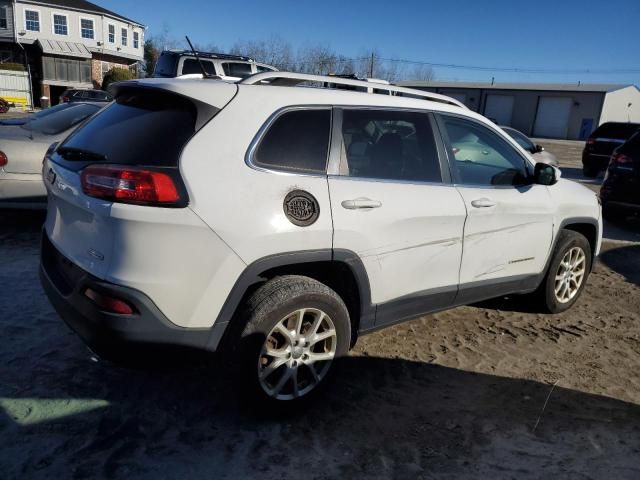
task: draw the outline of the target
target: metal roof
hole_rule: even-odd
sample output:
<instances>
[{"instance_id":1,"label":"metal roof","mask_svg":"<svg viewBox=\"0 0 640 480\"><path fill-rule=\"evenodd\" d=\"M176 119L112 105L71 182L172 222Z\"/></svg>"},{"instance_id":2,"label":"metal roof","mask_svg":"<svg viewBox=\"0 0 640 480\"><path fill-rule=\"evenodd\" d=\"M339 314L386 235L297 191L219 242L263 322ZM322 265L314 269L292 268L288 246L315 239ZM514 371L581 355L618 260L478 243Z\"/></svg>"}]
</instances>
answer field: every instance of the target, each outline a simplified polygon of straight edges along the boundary
<instances>
[{"instance_id":1,"label":"metal roof","mask_svg":"<svg viewBox=\"0 0 640 480\"><path fill-rule=\"evenodd\" d=\"M529 90L552 91L593 92L597 92L604 93L618 90L634 85L628 84L591 84L573 83L569 84L565 83L500 83L480 82L433 81L404 81L397 84L399 85L411 88L453 88L476 89L511 90Z\"/></svg>"},{"instance_id":2,"label":"metal roof","mask_svg":"<svg viewBox=\"0 0 640 480\"><path fill-rule=\"evenodd\" d=\"M80 43L46 39L38 39L37 42L42 49L43 54L75 57L88 59L92 58L92 54L84 44Z\"/></svg>"},{"instance_id":3,"label":"metal roof","mask_svg":"<svg viewBox=\"0 0 640 480\"><path fill-rule=\"evenodd\" d=\"M112 11L85 0L24 0L24 3L30 3L46 5L63 8L65 8L109 16L123 21L141 26L145 26L143 24L118 14Z\"/></svg>"}]
</instances>

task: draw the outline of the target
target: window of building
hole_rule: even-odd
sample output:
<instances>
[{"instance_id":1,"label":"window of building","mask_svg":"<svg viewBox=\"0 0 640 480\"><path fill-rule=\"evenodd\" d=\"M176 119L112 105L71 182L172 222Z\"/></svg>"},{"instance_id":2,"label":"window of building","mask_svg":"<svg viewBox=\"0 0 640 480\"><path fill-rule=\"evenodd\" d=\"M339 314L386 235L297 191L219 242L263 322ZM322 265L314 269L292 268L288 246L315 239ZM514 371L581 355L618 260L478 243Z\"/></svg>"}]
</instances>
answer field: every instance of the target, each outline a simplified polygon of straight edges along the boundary
<instances>
[{"instance_id":1,"label":"window of building","mask_svg":"<svg viewBox=\"0 0 640 480\"><path fill-rule=\"evenodd\" d=\"M68 35L67 15L55 14L53 16L53 27L55 35Z\"/></svg>"},{"instance_id":2,"label":"window of building","mask_svg":"<svg viewBox=\"0 0 640 480\"><path fill-rule=\"evenodd\" d=\"M43 70L43 79L48 80L56 80L83 83L91 83L91 60L75 60L49 56L42 56Z\"/></svg>"},{"instance_id":3,"label":"window of building","mask_svg":"<svg viewBox=\"0 0 640 480\"><path fill-rule=\"evenodd\" d=\"M40 20L38 11L29 10L25 10L25 26L26 30L30 31L39 32L40 30Z\"/></svg>"},{"instance_id":4,"label":"window of building","mask_svg":"<svg viewBox=\"0 0 640 480\"><path fill-rule=\"evenodd\" d=\"M82 38L87 39L94 39L94 23L92 19L84 19L84 18L80 20L81 26L81 34Z\"/></svg>"},{"instance_id":5,"label":"window of building","mask_svg":"<svg viewBox=\"0 0 640 480\"><path fill-rule=\"evenodd\" d=\"M341 156L340 173L353 177L420 182L433 182L438 183L442 181L439 157L429 116L425 113L402 111L344 109L342 127L343 146Z\"/></svg>"},{"instance_id":6,"label":"window of building","mask_svg":"<svg viewBox=\"0 0 640 480\"><path fill-rule=\"evenodd\" d=\"M1 6L0 9L0 29L7 29L8 27L7 12L7 7L5 6Z\"/></svg>"},{"instance_id":7,"label":"window of building","mask_svg":"<svg viewBox=\"0 0 640 480\"><path fill-rule=\"evenodd\" d=\"M122 28L121 31L121 42L122 46L127 46L128 42L128 31L126 28Z\"/></svg>"},{"instance_id":8,"label":"window of building","mask_svg":"<svg viewBox=\"0 0 640 480\"><path fill-rule=\"evenodd\" d=\"M109 24L108 27L108 42L114 44L115 42L115 25L111 24Z\"/></svg>"},{"instance_id":9,"label":"window of building","mask_svg":"<svg viewBox=\"0 0 640 480\"><path fill-rule=\"evenodd\" d=\"M331 115L330 109L311 109L307 110L295 110L287 112L278 117L261 140L253 160L256 166L273 169L297 172L320 173L325 173L329 146Z\"/></svg>"},{"instance_id":10,"label":"window of building","mask_svg":"<svg viewBox=\"0 0 640 480\"><path fill-rule=\"evenodd\" d=\"M101 64L101 78L104 79L104 76L107 74L111 67L111 64L108 62L102 61Z\"/></svg>"},{"instance_id":11,"label":"window of building","mask_svg":"<svg viewBox=\"0 0 640 480\"><path fill-rule=\"evenodd\" d=\"M133 32L133 47L134 49L138 49L139 47L139 33L137 32Z\"/></svg>"},{"instance_id":12,"label":"window of building","mask_svg":"<svg viewBox=\"0 0 640 480\"><path fill-rule=\"evenodd\" d=\"M518 154L517 150L488 128L476 122L463 119L456 117L443 115L442 117L449 143L449 149L454 160L453 164L457 178L457 182L464 184L494 186L514 186L526 184L529 176L524 158Z\"/></svg>"}]
</instances>

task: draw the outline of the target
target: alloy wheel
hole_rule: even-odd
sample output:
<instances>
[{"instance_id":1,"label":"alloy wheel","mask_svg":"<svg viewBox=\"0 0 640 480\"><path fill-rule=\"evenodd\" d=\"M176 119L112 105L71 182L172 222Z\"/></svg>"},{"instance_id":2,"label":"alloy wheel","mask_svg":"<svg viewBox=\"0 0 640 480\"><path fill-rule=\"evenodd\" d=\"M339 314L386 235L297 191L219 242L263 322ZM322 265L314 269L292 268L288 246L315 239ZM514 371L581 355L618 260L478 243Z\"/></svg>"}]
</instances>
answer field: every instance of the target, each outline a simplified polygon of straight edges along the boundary
<instances>
[{"instance_id":1,"label":"alloy wheel","mask_svg":"<svg viewBox=\"0 0 640 480\"><path fill-rule=\"evenodd\" d=\"M557 301L564 304L572 300L578 293L583 282L586 270L586 256L584 250L580 247L572 247L563 257L556 273L554 290Z\"/></svg>"},{"instance_id":2,"label":"alloy wheel","mask_svg":"<svg viewBox=\"0 0 640 480\"><path fill-rule=\"evenodd\" d=\"M292 312L278 322L267 336L262 348L258 363L258 376L261 387L269 396L277 400L291 400L308 394L319 384L326 375L335 356L337 347L337 333L333 322L329 316L321 310L313 308L303 308Z\"/></svg>"}]
</instances>

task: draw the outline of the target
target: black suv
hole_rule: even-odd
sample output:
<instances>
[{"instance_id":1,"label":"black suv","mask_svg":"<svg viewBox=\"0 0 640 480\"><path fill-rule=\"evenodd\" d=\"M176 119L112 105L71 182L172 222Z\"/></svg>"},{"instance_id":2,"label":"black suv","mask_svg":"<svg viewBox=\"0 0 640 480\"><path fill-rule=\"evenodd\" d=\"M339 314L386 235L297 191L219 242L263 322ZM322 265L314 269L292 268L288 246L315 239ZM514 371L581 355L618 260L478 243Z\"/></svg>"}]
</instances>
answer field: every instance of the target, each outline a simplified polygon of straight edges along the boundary
<instances>
[{"instance_id":1,"label":"black suv","mask_svg":"<svg viewBox=\"0 0 640 480\"><path fill-rule=\"evenodd\" d=\"M614 151L610 161L600 193L603 209L603 214L606 219L614 221L630 213L640 213L640 131L632 136L628 141Z\"/></svg>"},{"instance_id":2,"label":"black suv","mask_svg":"<svg viewBox=\"0 0 640 480\"><path fill-rule=\"evenodd\" d=\"M626 142L634 133L640 129L640 124L636 123L607 122L599 126L588 138L582 155L583 173L586 177L596 177L599 172L606 169L611 155L614 149Z\"/></svg>"},{"instance_id":3,"label":"black suv","mask_svg":"<svg viewBox=\"0 0 640 480\"><path fill-rule=\"evenodd\" d=\"M81 102L111 102L114 98L103 90L91 89L66 89L59 99L60 103Z\"/></svg>"}]
</instances>

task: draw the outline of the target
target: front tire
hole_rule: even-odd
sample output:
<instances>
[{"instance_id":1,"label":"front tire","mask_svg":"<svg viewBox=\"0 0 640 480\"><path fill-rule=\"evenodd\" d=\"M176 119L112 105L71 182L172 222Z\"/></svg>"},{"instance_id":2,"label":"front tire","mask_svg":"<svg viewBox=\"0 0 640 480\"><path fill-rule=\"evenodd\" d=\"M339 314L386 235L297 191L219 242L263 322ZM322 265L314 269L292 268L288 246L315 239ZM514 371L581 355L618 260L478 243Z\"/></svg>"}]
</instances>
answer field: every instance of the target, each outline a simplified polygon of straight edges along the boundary
<instances>
[{"instance_id":1,"label":"front tire","mask_svg":"<svg viewBox=\"0 0 640 480\"><path fill-rule=\"evenodd\" d=\"M335 360L348 354L350 343L351 329L348 311L342 299L329 287L311 278L300 276L282 276L271 280L254 292L245 305L244 313L246 324L238 339L237 348L231 350L239 369L237 378L243 391L249 395L251 400L258 400L280 405L298 403L313 396L328 383Z\"/></svg>"},{"instance_id":2,"label":"front tire","mask_svg":"<svg viewBox=\"0 0 640 480\"><path fill-rule=\"evenodd\" d=\"M558 241L546 275L540 287L539 292L544 307L551 313L558 313L568 310L577 300L583 291L591 269L592 257L590 244L584 235L571 230L561 230Z\"/></svg>"}]
</instances>

